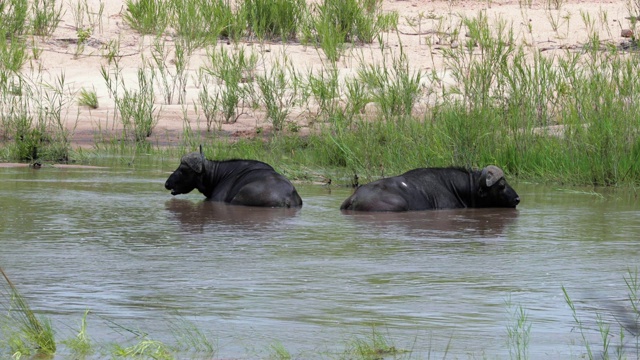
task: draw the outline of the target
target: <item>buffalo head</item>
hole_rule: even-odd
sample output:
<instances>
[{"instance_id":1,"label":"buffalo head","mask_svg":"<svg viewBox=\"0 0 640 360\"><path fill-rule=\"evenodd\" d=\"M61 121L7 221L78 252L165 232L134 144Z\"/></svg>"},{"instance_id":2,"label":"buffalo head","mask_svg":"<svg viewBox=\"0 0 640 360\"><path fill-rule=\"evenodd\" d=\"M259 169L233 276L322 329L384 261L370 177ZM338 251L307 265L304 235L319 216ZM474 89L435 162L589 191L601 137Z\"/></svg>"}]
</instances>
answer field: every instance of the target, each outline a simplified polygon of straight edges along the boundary
<instances>
[{"instance_id":1,"label":"buffalo head","mask_svg":"<svg viewBox=\"0 0 640 360\"><path fill-rule=\"evenodd\" d=\"M205 160L204 155L200 152L193 152L182 156L180 166L170 175L165 184L165 188L171 191L171 195L186 194L198 187L201 182L205 164Z\"/></svg>"},{"instance_id":2,"label":"buffalo head","mask_svg":"<svg viewBox=\"0 0 640 360\"><path fill-rule=\"evenodd\" d=\"M520 198L513 188L508 184L504 178L504 174L502 170L496 166L490 165L483 169L480 174L478 186L478 194L479 200L478 207L511 207L515 208L520 202Z\"/></svg>"}]
</instances>

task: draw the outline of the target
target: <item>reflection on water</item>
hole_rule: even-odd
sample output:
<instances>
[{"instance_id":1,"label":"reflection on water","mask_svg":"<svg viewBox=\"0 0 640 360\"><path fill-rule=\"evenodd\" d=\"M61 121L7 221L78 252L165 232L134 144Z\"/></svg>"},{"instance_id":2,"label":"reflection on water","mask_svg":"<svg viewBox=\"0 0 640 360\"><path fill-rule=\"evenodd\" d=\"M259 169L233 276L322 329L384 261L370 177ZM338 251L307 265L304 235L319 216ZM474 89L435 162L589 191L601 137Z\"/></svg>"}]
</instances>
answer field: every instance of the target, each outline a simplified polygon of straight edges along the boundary
<instances>
[{"instance_id":1,"label":"reflection on water","mask_svg":"<svg viewBox=\"0 0 640 360\"><path fill-rule=\"evenodd\" d=\"M409 230L416 236L452 238L459 238L468 236L476 238L481 237L500 237L508 226L514 223L518 216L518 210L497 208L499 209L464 209L429 211L395 212L358 212L344 211L345 216L360 226L386 231L390 228L400 227Z\"/></svg>"},{"instance_id":2,"label":"reflection on water","mask_svg":"<svg viewBox=\"0 0 640 360\"><path fill-rule=\"evenodd\" d=\"M374 325L390 337L396 347L413 350L413 358L509 358L506 330L511 321L507 300L526 309L532 327L529 353L532 358L558 358L579 357L585 352L571 312L564 300L563 285L572 297L589 332L586 337L598 344L594 310L612 323L612 334L620 331L614 319L623 317L627 290L623 278L628 268L636 266L640 257L637 235L640 231L640 212L635 198L627 192L551 188L547 186L514 185L523 200L518 209L473 209L394 213L342 213L338 209L351 190L299 185L298 189L306 205L300 209L270 209L235 206L206 201L200 194L172 197L162 187L172 163L165 169L40 169L0 169L1 193L0 264L38 312L51 318L59 330L58 340L72 337L84 311L89 308L89 334L103 343L132 341L135 337L122 328L144 331L151 338L173 343L170 320L183 316L215 340L220 358L263 358L271 345L278 342L299 358L315 358L342 351L348 340L369 334ZM65 358L63 346L58 357Z\"/></svg>"},{"instance_id":3,"label":"reflection on water","mask_svg":"<svg viewBox=\"0 0 640 360\"><path fill-rule=\"evenodd\" d=\"M267 224L271 225L280 221L294 217L299 212L300 208L274 208L252 207L232 205L220 202L208 201L201 200L195 201L177 198L172 198L165 202L165 208L171 213L172 217L179 221L186 231L198 231L202 232L205 228L220 225L247 227L258 227Z\"/></svg>"}]
</instances>

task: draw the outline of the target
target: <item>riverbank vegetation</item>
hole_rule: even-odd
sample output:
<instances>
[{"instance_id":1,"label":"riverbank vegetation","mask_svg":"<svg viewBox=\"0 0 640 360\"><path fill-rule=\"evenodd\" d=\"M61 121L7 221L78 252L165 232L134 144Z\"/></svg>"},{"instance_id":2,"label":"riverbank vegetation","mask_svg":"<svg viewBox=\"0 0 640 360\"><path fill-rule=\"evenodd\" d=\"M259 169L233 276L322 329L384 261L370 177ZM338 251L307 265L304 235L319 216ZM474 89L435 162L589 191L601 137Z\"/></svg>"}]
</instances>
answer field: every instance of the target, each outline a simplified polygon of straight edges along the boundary
<instances>
[{"instance_id":1,"label":"riverbank vegetation","mask_svg":"<svg viewBox=\"0 0 640 360\"><path fill-rule=\"evenodd\" d=\"M182 317L172 317L167 325L173 335L173 342L153 339L153 334L142 329L123 326L110 321L108 325L122 335L122 343L106 343L93 340L87 329L87 323L91 313L87 310L82 317L78 331L65 340L56 342L56 328L48 318L39 315L29 306L29 301L10 280L7 274L0 268L3 280L0 290L0 354L16 359L29 358L53 358L57 352L75 359L108 358L117 359L157 359L170 360L180 358L215 358L218 350L215 335L201 329L192 322ZM638 270L629 269L623 277L628 292L623 301L607 301L607 305L599 306L584 304L584 309L578 307L564 286L562 290L574 320L576 342L584 347L576 358L599 359L633 359L640 355L640 283L638 279ZM397 348L390 333L373 327L371 333L357 334L345 341L343 350L302 355L292 354L283 343L276 340L268 347L249 357L253 358L280 359L306 358L357 359L361 360L420 358L409 349ZM535 325L529 317L525 305L515 305L507 298L507 326L505 330L505 347L508 351L511 359L530 359L529 350L531 342L531 332ZM446 359L451 346L456 346L453 337L445 349L432 349ZM482 349L477 349L477 353L469 356L479 355ZM68 329L73 329L69 324L63 324ZM426 357L431 358L431 349Z\"/></svg>"},{"instance_id":2,"label":"riverbank vegetation","mask_svg":"<svg viewBox=\"0 0 640 360\"><path fill-rule=\"evenodd\" d=\"M432 16L413 20L417 25L428 17L442 35L442 44L426 39L425 63L412 64L401 46L388 49L386 40L397 36L398 13L382 11L380 0L330 0L314 5L294 0L246 0L235 6L223 1L128 0L122 18L130 27L153 38L149 54L144 55L135 80L124 77L119 38L105 44L102 54L101 76L114 104L109 128L94 127L94 152L115 154L160 152L177 157L203 143L207 154L260 159L289 170L289 175L305 181L317 173L348 186L355 174L365 181L419 167L500 165L510 177L527 180L596 185L637 185L640 181L640 109L637 44L634 35L625 46L600 40L602 28L611 33L606 13L580 15L590 40L579 46L549 51L532 46L525 36L515 37L512 23L491 20L482 12L456 21ZM0 159L7 161L78 161L84 158L72 144L77 125L74 105L94 109L100 106L94 90L72 88L61 73L51 82L43 78L44 69L26 65L42 53L32 38L49 36L60 20L61 9L53 0L28 5L26 0L13 0L0 7ZM286 52L267 59L265 54L240 45L248 41L294 43L316 48L324 63L322 70L310 71L294 67ZM180 105L184 111L180 145L167 149L160 134L153 133L166 105ZM82 46L101 25L101 9L90 9L86 2L78 0L75 10L78 56L82 56ZM224 135L219 128L246 113L269 120L270 128L257 127L250 137L238 139ZM206 52L204 64L193 70L188 66L200 49ZM195 127L186 114L192 109L203 119L203 127ZM346 74L338 66L348 55L356 70ZM429 65L428 54L443 56L444 68ZM186 93L188 83L196 86L197 94ZM364 50L378 52L373 62ZM168 33L174 38L170 49L165 40ZM560 1L548 14L557 14ZM639 10L630 5L630 13Z\"/></svg>"}]
</instances>

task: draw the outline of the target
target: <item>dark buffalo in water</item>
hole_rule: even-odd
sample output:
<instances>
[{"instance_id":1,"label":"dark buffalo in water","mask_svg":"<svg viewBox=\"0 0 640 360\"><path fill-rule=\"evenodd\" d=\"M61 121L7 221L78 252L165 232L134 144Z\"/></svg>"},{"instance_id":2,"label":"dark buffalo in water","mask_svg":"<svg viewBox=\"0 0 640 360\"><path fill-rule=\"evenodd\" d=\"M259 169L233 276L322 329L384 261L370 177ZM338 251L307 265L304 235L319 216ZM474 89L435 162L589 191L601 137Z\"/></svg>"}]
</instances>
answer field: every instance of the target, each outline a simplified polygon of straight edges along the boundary
<instances>
[{"instance_id":1,"label":"dark buffalo in water","mask_svg":"<svg viewBox=\"0 0 640 360\"><path fill-rule=\"evenodd\" d=\"M359 187L351 196L342 203L341 210L371 211L403 211L437 209L504 207L513 209L521 202L518 194L506 182L503 171L497 167L492 165L480 170L476 171L459 168L421 168L412 170L398 176L381 179Z\"/></svg>"},{"instance_id":2,"label":"dark buffalo in water","mask_svg":"<svg viewBox=\"0 0 640 360\"><path fill-rule=\"evenodd\" d=\"M185 194L197 189L210 200L239 205L267 207L281 207L286 208L302 206L302 201L295 188L287 178L277 172L268 164L253 160L237 160L215 161L207 160L201 152L192 152L182 157L180 166L170 175L165 184L165 188L171 191L171 195Z\"/></svg>"}]
</instances>

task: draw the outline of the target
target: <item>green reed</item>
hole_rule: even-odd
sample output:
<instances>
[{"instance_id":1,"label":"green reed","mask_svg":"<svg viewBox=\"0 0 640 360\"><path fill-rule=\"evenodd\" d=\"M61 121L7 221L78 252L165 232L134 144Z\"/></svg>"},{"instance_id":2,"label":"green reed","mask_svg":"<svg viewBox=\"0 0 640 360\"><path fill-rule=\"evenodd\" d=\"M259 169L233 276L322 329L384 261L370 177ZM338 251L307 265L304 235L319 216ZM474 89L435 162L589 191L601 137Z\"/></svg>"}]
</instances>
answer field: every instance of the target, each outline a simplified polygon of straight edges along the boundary
<instances>
[{"instance_id":1,"label":"green reed","mask_svg":"<svg viewBox=\"0 0 640 360\"><path fill-rule=\"evenodd\" d=\"M28 18L28 6L26 1L18 0L13 0L0 3L0 85L5 85L14 74L19 72L28 59L26 41L20 36L28 30L25 28Z\"/></svg>"},{"instance_id":2,"label":"green reed","mask_svg":"<svg viewBox=\"0 0 640 360\"><path fill-rule=\"evenodd\" d=\"M195 49L205 47L208 45L215 45L219 38L232 38L237 39L242 32L244 27L239 15L235 14L228 1L220 0L171 0L171 10L174 15L172 23L177 32L178 36L183 39L187 53L192 53Z\"/></svg>"},{"instance_id":3,"label":"green reed","mask_svg":"<svg viewBox=\"0 0 640 360\"><path fill-rule=\"evenodd\" d=\"M306 11L306 2L303 0L243 0L241 13L245 16L249 35L254 36L260 40L273 40L280 39L285 42L289 40L296 39L302 25L303 16Z\"/></svg>"},{"instance_id":4,"label":"green reed","mask_svg":"<svg viewBox=\"0 0 640 360\"><path fill-rule=\"evenodd\" d=\"M529 348L531 328L532 325L525 309L521 306L513 307L509 298L506 303L510 313L510 322L507 326L507 344L509 348L510 359L525 360L529 358L528 352Z\"/></svg>"},{"instance_id":5,"label":"green reed","mask_svg":"<svg viewBox=\"0 0 640 360\"><path fill-rule=\"evenodd\" d=\"M62 19L63 14L62 5L56 6L56 0L34 0L31 4L32 15L31 22L32 30L34 35L43 36L50 36L55 30Z\"/></svg>"},{"instance_id":6,"label":"green reed","mask_svg":"<svg viewBox=\"0 0 640 360\"><path fill-rule=\"evenodd\" d=\"M395 28L399 17L394 13L383 13L381 9L382 1L374 0L324 0L311 8L307 23L309 28L303 30L305 41L317 44L330 61L337 61L342 54L346 43L372 43L375 38L383 32Z\"/></svg>"},{"instance_id":7,"label":"green reed","mask_svg":"<svg viewBox=\"0 0 640 360\"><path fill-rule=\"evenodd\" d=\"M134 140L136 146L147 144L146 139L151 136L156 125L159 120L159 110L155 104L155 90L154 86L156 73L146 67L146 63L143 58L143 67L137 69L137 83L135 88L126 82L118 56L114 56L111 66L101 66L100 73L115 104L116 111L113 115L113 122L119 121L122 126L122 140Z\"/></svg>"},{"instance_id":8,"label":"green reed","mask_svg":"<svg viewBox=\"0 0 640 360\"><path fill-rule=\"evenodd\" d=\"M7 1L0 2L0 33L3 38L11 37L24 34L27 30L26 28L28 16L28 8L29 10L28 2L24 0L11 0Z\"/></svg>"},{"instance_id":9,"label":"green reed","mask_svg":"<svg viewBox=\"0 0 640 360\"><path fill-rule=\"evenodd\" d=\"M222 113L222 117L226 123L234 123L242 113L245 106L245 102L248 102L252 96L254 88L250 85L254 80L254 74L258 56L254 53L246 54L243 47L236 51L233 50L229 51L222 47L207 50L208 62L201 70L212 77L222 82L225 86L221 86L218 93L220 97L219 103Z\"/></svg>"},{"instance_id":10,"label":"green reed","mask_svg":"<svg viewBox=\"0 0 640 360\"><path fill-rule=\"evenodd\" d=\"M184 39L180 38L174 43L173 51L169 50L165 42L157 37L154 42L151 49L151 60L149 64L150 69L154 75L153 77L157 79L166 104L170 106L177 97L177 104L184 104L186 95L187 77L187 67L192 54L189 49ZM169 55L173 55L173 61L169 61ZM171 62L173 69L170 66Z\"/></svg>"},{"instance_id":11,"label":"green reed","mask_svg":"<svg viewBox=\"0 0 640 360\"><path fill-rule=\"evenodd\" d=\"M90 338L87 332L87 317L89 313L87 309L81 319L80 328L77 334L73 337L64 341L60 342L64 345L73 353L74 357L79 358L84 358L92 354L95 350L93 346Z\"/></svg>"},{"instance_id":12,"label":"green reed","mask_svg":"<svg viewBox=\"0 0 640 360\"><path fill-rule=\"evenodd\" d=\"M373 176L388 175L415 167L432 166L483 166L489 163L499 164L510 176L568 183L603 185L634 184L640 183L640 125L635 115L640 109L638 93L640 59L599 38L598 29L607 27L605 14L595 16L580 14L589 38L581 49L551 52L533 49L514 37L513 25L501 20L493 22L482 11L476 16L462 18L449 35L459 46L437 47L429 43L429 52L440 51L449 72L444 76L437 72L423 73L403 55L402 45L397 56L381 46L384 61L372 64L364 55L356 59L357 74L344 74L336 61L329 60L319 68L290 72L287 58L264 61L265 67L257 73L258 56L239 47L209 47L207 64L196 70L200 74L197 106L206 118L208 131L237 119L242 113L265 114L276 130L290 123L295 131L302 125L295 109L305 111L311 134L299 140L296 133L273 137L266 150L262 142L244 147L250 154L284 151L295 154L293 162L307 168L320 167ZM111 66L103 68L103 76L117 107L113 119L123 122L128 137L142 140L151 132L161 110L153 107L153 94L160 90L167 103L184 103L189 55L201 42L188 43L188 38L217 38L237 24L243 36L258 31L255 24L265 25L264 36L276 26L260 19L279 5L270 3L246 3L245 10L253 8L251 16L207 0L185 4L175 0L166 10L177 31L175 68L168 66L168 48L158 40L154 49L153 70L138 72L138 92L124 86L117 41L110 41L105 54ZM28 80L18 73L27 59L24 42L0 39L0 76L2 115L0 134L17 159L31 160L41 155L44 144L61 140L65 148L70 135L52 136L66 110L58 106L54 114L32 110L42 92L35 91L41 82ZM366 41L357 32L358 17L380 22L379 2L332 2L328 0L309 10L301 9L299 35L315 44L322 40L321 31L309 30L323 22L339 35L329 41L358 43ZM228 19L201 34L189 33L189 29L200 29L188 15L201 8L212 14L220 8ZM5 34L22 32L11 25L24 14L16 1L1 13L6 20ZM282 36L280 29L268 35ZM186 13L175 17L178 8ZM286 36L293 41L293 32ZM220 146L232 146L223 141Z\"/></svg>"},{"instance_id":13,"label":"green reed","mask_svg":"<svg viewBox=\"0 0 640 360\"><path fill-rule=\"evenodd\" d=\"M404 353L409 353L409 351L396 348L388 334L384 334L374 327L373 327L370 334L363 336L357 336L349 342L345 351L345 358L352 358L366 360L371 360L390 357L396 357Z\"/></svg>"},{"instance_id":14,"label":"green reed","mask_svg":"<svg viewBox=\"0 0 640 360\"><path fill-rule=\"evenodd\" d=\"M399 56L393 56L389 65L385 57L381 64L371 64L360 68L358 72L358 78L362 83L366 84L370 99L376 103L380 110L382 119L388 120L401 119L407 116L411 116L417 100L423 93L421 86L421 82L423 75L421 71L411 71L406 55L401 50Z\"/></svg>"},{"instance_id":15,"label":"green reed","mask_svg":"<svg viewBox=\"0 0 640 360\"><path fill-rule=\"evenodd\" d=\"M565 301L571 310L574 321L581 338L588 359L629 359L640 354L640 310L640 283L638 279L638 269L629 268L623 277L627 288L627 296L623 304L608 303L591 314L593 318L585 320L585 315L581 315L585 311L580 311L564 286L562 288L564 295ZM611 332L612 325L620 328L616 334ZM607 313L612 314L613 322L602 314ZM593 339L599 338L600 342L594 344ZM599 344L599 350L595 349Z\"/></svg>"},{"instance_id":16,"label":"green reed","mask_svg":"<svg viewBox=\"0 0 640 360\"><path fill-rule=\"evenodd\" d=\"M166 29L169 24L172 15L170 11L170 4L168 0L125 0L126 10L123 15L124 22L134 29L145 35L161 35Z\"/></svg>"},{"instance_id":17,"label":"green reed","mask_svg":"<svg viewBox=\"0 0 640 360\"><path fill-rule=\"evenodd\" d=\"M292 108L298 99L298 90L299 81L296 80L297 74L292 64L291 64L285 56L282 62L277 62L270 70L263 74L256 76L256 81L259 91L258 97L259 101L266 111L266 117L273 125L274 130L279 131L283 129L285 124L289 117Z\"/></svg>"},{"instance_id":18,"label":"green reed","mask_svg":"<svg viewBox=\"0 0 640 360\"><path fill-rule=\"evenodd\" d=\"M37 354L44 355L53 355L56 351L56 344L53 330L50 320L39 318L31 308L26 298L20 293L18 289L11 281L2 268L0 268L0 273L3 277L5 282L0 289L0 296L5 312L4 314L0 315L0 324L5 344L11 351L13 357L29 356Z\"/></svg>"}]
</instances>

